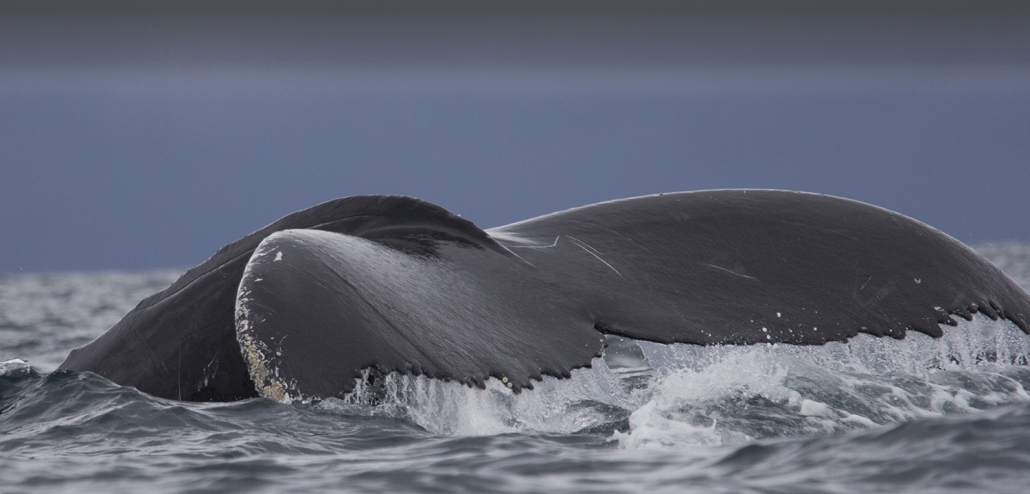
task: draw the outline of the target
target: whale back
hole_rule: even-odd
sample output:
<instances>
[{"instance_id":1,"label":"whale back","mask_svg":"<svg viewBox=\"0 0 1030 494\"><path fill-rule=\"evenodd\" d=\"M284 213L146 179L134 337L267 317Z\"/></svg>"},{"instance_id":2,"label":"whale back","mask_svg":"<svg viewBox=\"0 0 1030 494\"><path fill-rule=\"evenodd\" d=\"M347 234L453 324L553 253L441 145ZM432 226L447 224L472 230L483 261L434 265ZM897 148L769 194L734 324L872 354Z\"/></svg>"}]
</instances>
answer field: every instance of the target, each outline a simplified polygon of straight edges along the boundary
<instances>
[{"instance_id":1,"label":"whale back","mask_svg":"<svg viewBox=\"0 0 1030 494\"><path fill-rule=\"evenodd\" d=\"M960 242L911 218L859 202L821 195L780 191L726 190L655 195L577 208L485 231L437 206L410 198L367 196L332 201L289 216L226 247L165 290L144 301L106 334L70 356L61 369L88 370L154 395L185 400L229 400L261 395L283 401L346 395L362 381L389 372L418 374L480 386L492 376L517 392L546 375L566 378L572 369L588 366L604 350L604 333L664 343L717 344L786 343L808 345L848 339L860 333L903 339L909 330L941 337L941 324L956 324L953 315L969 318L976 312L1009 319L1026 332L1030 318L1030 296L998 269Z\"/></svg>"},{"instance_id":2,"label":"whale back","mask_svg":"<svg viewBox=\"0 0 1030 494\"><path fill-rule=\"evenodd\" d=\"M817 194L768 190L721 190L658 195L591 205L489 230L500 243L561 282L566 296L579 299L607 333L663 343L724 344L785 343L808 345L847 340L859 333L903 338L910 329L935 337L942 336L941 324L955 325L952 314L968 319L978 311L994 319L1006 317L1026 332L1030 321L1030 297L1003 272L973 250L948 235L904 215L856 201Z\"/></svg>"}]
</instances>

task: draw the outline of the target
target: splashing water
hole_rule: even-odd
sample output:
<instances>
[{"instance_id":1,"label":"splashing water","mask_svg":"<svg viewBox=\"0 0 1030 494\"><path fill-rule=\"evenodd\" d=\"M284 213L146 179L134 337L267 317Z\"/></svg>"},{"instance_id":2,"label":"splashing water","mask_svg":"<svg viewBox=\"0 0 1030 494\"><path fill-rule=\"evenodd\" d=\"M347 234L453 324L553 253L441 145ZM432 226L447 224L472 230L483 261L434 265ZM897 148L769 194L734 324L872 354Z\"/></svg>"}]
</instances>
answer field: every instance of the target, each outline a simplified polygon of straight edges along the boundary
<instances>
[{"instance_id":1,"label":"splashing water","mask_svg":"<svg viewBox=\"0 0 1030 494\"><path fill-rule=\"evenodd\" d=\"M544 378L533 391L514 394L494 379L483 390L421 377L389 375L372 385L362 379L355 391L342 400L328 399L315 406L345 414L382 415L412 422L433 433L445 435L488 435L518 432L570 434L585 431L608 431L621 447L634 448L659 446L732 445L758 438L821 434L869 428L916 418L975 411L1030 400L1025 388L1030 381L1030 340L1012 324L980 316L947 330L939 340L914 332L900 341L861 335L846 343L832 343L819 347L775 345L699 347L688 345L664 345L613 337L603 359L595 359L590 368L574 370L570 379Z\"/></svg>"}]
</instances>

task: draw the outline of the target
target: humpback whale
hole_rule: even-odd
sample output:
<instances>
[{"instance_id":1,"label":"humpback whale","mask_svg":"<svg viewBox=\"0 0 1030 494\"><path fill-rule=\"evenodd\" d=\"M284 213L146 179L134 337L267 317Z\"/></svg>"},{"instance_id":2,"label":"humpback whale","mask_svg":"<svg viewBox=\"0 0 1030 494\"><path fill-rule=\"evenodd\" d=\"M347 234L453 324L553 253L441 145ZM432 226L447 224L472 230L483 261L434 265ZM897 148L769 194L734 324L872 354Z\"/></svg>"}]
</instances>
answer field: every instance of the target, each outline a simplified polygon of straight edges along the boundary
<instances>
[{"instance_id":1,"label":"humpback whale","mask_svg":"<svg viewBox=\"0 0 1030 494\"><path fill-rule=\"evenodd\" d=\"M564 377L603 354L607 334L653 342L704 345L794 344L817 345L865 334L902 339L910 330L940 338L943 324L952 325L979 312L993 319L1005 318L1030 334L1030 296L999 269L959 241L914 219L865 203L818 194L768 190L715 190L654 195L594 204L486 230L434 204L403 196L356 196L334 200L289 215L221 249L166 288L142 301L107 332L69 355L57 370L88 371L158 397L191 401L228 401L263 396L284 402L345 396L366 376L400 372L482 386L493 377L518 393L545 376Z\"/></svg>"}]
</instances>

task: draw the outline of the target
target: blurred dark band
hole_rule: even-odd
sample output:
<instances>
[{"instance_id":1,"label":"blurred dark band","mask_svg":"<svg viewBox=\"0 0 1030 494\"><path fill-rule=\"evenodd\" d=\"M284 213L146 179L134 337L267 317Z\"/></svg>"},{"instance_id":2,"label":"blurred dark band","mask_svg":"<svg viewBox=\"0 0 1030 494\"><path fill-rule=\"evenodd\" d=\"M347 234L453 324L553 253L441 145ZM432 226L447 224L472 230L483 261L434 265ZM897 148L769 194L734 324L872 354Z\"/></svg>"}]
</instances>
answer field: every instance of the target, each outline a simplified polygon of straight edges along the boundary
<instances>
[{"instance_id":1,"label":"blurred dark band","mask_svg":"<svg viewBox=\"0 0 1030 494\"><path fill-rule=\"evenodd\" d=\"M358 14L365 13L400 14L548 14L658 14L665 13L688 14L886 14L942 14L975 13L979 14L1030 13L1030 2L1022 0L682 0L678 1L660 0L437 0L351 0L343 1L321 0L101 0L89 1L67 0L5 0L0 3L0 14L19 13L58 14L90 13L183 14L253 14L296 13Z\"/></svg>"}]
</instances>

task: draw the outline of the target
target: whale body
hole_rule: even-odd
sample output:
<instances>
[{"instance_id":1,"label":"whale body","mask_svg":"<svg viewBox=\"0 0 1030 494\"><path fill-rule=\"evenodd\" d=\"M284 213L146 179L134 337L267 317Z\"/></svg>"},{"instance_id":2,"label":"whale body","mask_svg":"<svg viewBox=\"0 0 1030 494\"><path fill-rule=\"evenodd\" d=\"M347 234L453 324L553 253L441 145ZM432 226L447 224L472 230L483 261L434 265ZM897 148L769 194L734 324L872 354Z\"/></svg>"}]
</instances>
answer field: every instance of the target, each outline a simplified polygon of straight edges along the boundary
<instances>
[{"instance_id":1,"label":"whale body","mask_svg":"<svg viewBox=\"0 0 1030 494\"><path fill-rule=\"evenodd\" d=\"M607 334L661 343L818 345L864 334L901 339L910 331L942 337L942 324L957 325L954 315L970 320L975 312L1009 320L1029 333L1030 296L1000 270L960 241L913 219L872 205L824 195L772 190L717 190L653 195L585 206L487 230L432 204L402 196L356 196L334 200L289 215L225 247L164 290L144 300L106 333L69 355L57 370L88 371L161 398L192 401L228 401L263 396L284 402L345 396L366 376L400 372L482 386L495 377L517 393L545 376L566 377L603 353Z\"/></svg>"}]
</instances>

